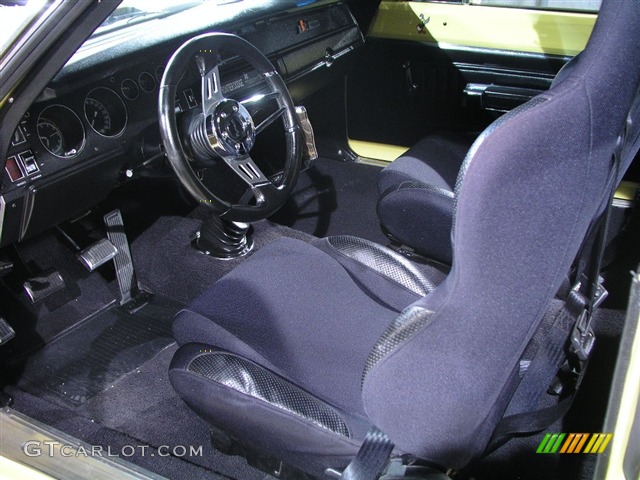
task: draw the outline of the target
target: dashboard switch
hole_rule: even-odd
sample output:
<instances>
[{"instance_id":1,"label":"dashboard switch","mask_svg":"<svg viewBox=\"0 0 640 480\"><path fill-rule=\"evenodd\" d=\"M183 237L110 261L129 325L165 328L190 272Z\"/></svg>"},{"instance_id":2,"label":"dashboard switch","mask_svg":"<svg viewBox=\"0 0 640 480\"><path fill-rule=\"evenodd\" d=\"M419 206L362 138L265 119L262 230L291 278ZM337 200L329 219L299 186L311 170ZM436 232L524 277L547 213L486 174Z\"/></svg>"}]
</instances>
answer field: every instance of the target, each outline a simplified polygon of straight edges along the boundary
<instances>
[{"instance_id":1,"label":"dashboard switch","mask_svg":"<svg viewBox=\"0 0 640 480\"><path fill-rule=\"evenodd\" d=\"M22 161L23 167L24 165L24 170L27 175L30 175L39 171L39 167L31 150L27 150L27 151L20 153L19 156Z\"/></svg>"},{"instance_id":2,"label":"dashboard switch","mask_svg":"<svg viewBox=\"0 0 640 480\"><path fill-rule=\"evenodd\" d=\"M11 143L11 146L16 146L26 142L26 138L21 126L19 125L14 132Z\"/></svg>"}]
</instances>

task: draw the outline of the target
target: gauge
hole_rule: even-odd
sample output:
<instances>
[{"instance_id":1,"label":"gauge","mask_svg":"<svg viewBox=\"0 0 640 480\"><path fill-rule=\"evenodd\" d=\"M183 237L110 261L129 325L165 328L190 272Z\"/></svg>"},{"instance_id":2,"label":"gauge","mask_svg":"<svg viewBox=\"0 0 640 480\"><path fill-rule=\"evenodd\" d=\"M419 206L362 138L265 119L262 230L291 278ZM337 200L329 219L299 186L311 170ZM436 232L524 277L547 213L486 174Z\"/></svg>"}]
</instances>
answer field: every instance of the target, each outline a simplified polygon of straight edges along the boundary
<instances>
[{"instance_id":1,"label":"gauge","mask_svg":"<svg viewBox=\"0 0 640 480\"><path fill-rule=\"evenodd\" d=\"M144 92L150 93L154 91L156 84L154 77L148 72L144 72L140 74L138 79L140 87Z\"/></svg>"},{"instance_id":2,"label":"gauge","mask_svg":"<svg viewBox=\"0 0 640 480\"><path fill-rule=\"evenodd\" d=\"M75 156L83 149L85 142L85 132L84 127L78 116L70 109L62 105L55 104L47 107L43 110L38 117L37 124L37 131L40 142L46 150L57 157L66 158L70 158Z\"/></svg>"},{"instance_id":3,"label":"gauge","mask_svg":"<svg viewBox=\"0 0 640 480\"><path fill-rule=\"evenodd\" d=\"M106 107L98 100L94 98L87 98L85 101L84 107L86 118L93 130L104 135L111 131L111 117Z\"/></svg>"},{"instance_id":4,"label":"gauge","mask_svg":"<svg viewBox=\"0 0 640 480\"><path fill-rule=\"evenodd\" d=\"M62 156L64 152L63 136L58 126L48 120L44 120L38 123L37 128L39 138L45 148L54 155Z\"/></svg>"},{"instance_id":5,"label":"gauge","mask_svg":"<svg viewBox=\"0 0 640 480\"><path fill-rule=\"evenodd\" d=\"M162 79L163 73L164 75L165 67L161 65L155 69L155 77L158 83L160 83Z\"/></svg>"},{"instance_id":6,"label":"gauge","mask_svg":"<svg viewBox=\"0 0 640 480\"><path fill-rule=\"evenodd\" d=\"M112 137L117 136L124 131L127 121L127 111L124 103L120 97L113 91L104 87L99 87L90 91L85 99L84 106L85 117L91 128L97 133L106 137Z\"/></svg>"},{"instance_id":7,"label":"gauge","mask_svg":"<svg viewBox=\"0 0 640 480\"><path fill-rule=\"evenodd\" d=\"M121 85L121 92L123 96L129 100L135 100L139 95L139 90L138 86L134 80L130 79L125 79Z\"/></svg>"}]
</instances>

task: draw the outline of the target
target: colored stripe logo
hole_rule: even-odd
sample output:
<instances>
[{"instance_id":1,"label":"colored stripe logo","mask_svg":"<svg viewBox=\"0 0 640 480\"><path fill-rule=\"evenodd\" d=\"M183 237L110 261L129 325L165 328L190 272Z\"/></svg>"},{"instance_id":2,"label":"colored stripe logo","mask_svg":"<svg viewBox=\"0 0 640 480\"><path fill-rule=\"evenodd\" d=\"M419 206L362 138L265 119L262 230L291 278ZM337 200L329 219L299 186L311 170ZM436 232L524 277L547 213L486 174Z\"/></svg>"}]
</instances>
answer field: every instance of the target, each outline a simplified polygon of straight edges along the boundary
<instances>
[{"instance_id":1,"label":"colored stripe logo","mask_svg":"<svg viewBox=\"0 0 640 480\"><path fill-rule=\"evenodd\" d=\"M543 439L537 449L535 453L552 454L560 453L558 454L572 453L577 454L581 453L590 454L602 454L606 449L613 436L611 433L546 433Z\"/></svg>"}]
</instances>

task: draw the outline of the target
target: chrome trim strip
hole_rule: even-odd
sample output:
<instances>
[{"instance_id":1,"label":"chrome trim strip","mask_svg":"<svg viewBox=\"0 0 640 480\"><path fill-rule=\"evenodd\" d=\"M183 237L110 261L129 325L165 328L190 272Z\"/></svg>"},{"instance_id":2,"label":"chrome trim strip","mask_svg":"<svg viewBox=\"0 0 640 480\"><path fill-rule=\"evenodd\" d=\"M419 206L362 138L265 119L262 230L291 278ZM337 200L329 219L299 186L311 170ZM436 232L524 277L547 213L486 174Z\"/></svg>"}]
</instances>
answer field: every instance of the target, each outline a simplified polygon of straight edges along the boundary
<instances>
[{"instance_id":1,"label":"chrome trim strip","mask_svg":"<svg viewBox=\"0 0 640 480\"><path fill-rule=\"evenodd\" d=\"M0 244L2 240L3 228L4 220L6 208L6 201L4 197L5 196L0 196Z\"/></svg>"}]
</instances>

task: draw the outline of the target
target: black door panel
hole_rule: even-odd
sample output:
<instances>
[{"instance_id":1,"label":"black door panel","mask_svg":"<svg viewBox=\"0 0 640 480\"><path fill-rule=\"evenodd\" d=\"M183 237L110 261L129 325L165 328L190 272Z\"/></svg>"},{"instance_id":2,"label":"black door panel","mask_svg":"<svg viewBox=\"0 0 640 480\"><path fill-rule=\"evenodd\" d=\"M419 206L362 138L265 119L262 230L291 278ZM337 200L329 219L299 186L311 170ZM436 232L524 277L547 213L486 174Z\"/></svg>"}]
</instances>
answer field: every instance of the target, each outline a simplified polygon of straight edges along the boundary
<instances>
[{"instance_id":1,"label":"black door panel","mask_svg":"<svg viewBox=\"0 0 640 480\"><path fill-rule=\"evenodd\" d=\"M439 131L480 131L498 116L548 88L559 69L568 61L568 57L463 47L446 49L430 44L381 39L369 39L358 67L349 74L347 92L348 130L350 138L375 142L410 146L428 133Z\"/></svg>"}]
</instances>

